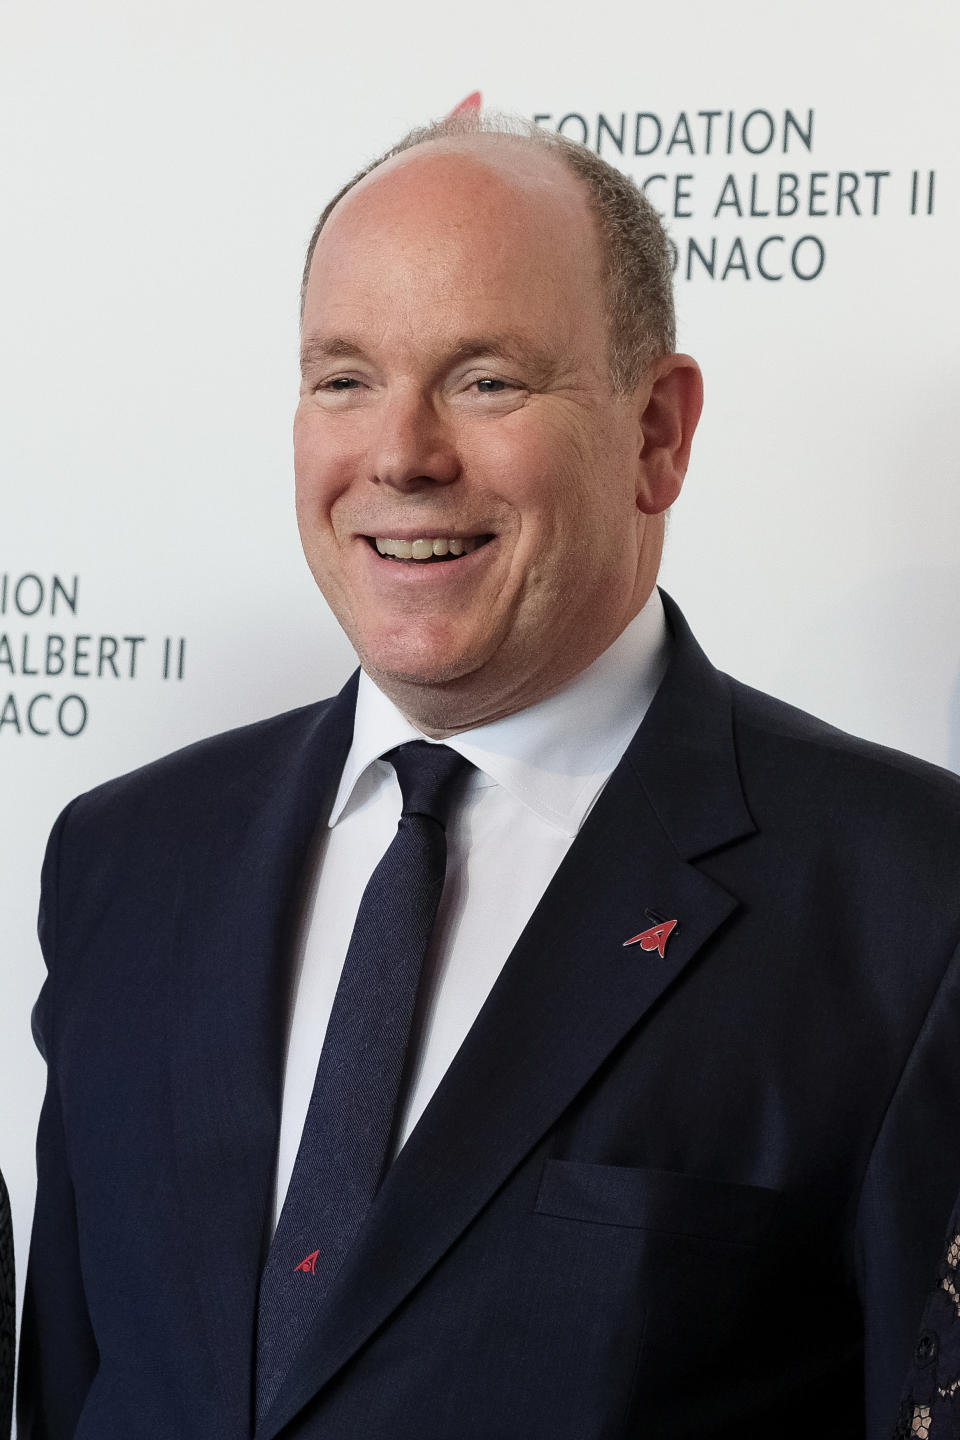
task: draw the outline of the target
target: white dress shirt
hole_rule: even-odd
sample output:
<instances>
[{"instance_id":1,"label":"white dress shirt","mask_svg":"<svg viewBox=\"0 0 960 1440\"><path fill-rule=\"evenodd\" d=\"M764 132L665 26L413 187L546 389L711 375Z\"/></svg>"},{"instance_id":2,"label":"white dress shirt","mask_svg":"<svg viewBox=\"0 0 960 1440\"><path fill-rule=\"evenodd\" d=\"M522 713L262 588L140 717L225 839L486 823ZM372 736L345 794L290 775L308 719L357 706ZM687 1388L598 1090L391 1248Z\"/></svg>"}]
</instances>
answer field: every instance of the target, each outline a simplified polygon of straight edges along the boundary
<instances>
[{"instance_id":1,"label":"white dress shirt","mask_svg":"<svg viewBox=\"0 0 960 1440\"><path fill-rule=\"evenodd\" d=\"M447 876L426 965L411 1071L398 1132L398 1148L406 1141L477 1016L502 967L649 706L667 666L669 642L660 594L655 590L641 612L593 664L552 696L518 713L448 738L445 742L475 765L447 827ZM401 807L400 788L391 764L379 757L406 741L425 738L365 674L361 672L353 739L326 829L318 843L297 951L294 995L287 1048L276 1183L275 1224L290 1180L312 1091L320 1051L363 890L395 834Z\"/></svg>"}]
</instances>

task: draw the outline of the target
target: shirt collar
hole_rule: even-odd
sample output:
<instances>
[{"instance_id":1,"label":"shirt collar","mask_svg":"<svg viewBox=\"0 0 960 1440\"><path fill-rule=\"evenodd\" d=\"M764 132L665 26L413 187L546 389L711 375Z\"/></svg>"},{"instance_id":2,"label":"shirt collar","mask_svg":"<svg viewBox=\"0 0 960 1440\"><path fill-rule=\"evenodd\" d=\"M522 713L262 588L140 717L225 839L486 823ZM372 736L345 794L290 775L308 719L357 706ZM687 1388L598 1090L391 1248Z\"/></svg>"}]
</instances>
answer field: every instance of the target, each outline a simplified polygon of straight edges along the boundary
<instances>
[{"instance_id":1,"label":"shirt collar","mask_svg":"<svg viewBox=\"0 0 960 1440\"><path fill-rule=\"evenodd\" d=\"M572 838L577 833L644 716L668 665L670 643L660 594L655 588L649 600L612 645L585 670L545 700L507 717L451 736L443 742L469 760L481 774L477 783L497 783L537 815ZM331 828L339 821L361 774L394 746L425 737L361 671L352 743L329 820Z\"/></svg>"}]
</instances>

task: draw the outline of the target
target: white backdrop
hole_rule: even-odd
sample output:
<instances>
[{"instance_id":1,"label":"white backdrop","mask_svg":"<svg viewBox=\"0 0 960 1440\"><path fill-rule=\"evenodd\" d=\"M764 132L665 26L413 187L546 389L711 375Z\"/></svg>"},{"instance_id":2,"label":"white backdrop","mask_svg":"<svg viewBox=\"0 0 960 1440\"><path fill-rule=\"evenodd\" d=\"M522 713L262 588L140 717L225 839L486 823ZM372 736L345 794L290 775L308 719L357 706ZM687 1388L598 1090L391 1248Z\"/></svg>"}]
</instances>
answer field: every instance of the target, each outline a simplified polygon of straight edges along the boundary
<instances>
[{"instance_id":1,"label":"white backdrop","mask_svg":"<svg viewBox=\"0 0 960 1440\"><path fill-rule=\"evenodd\" d=\"M3 935L0 1016L0 1160L14 1199L21 1278L32 1202L33 1134L44 1075L29 1038L29 1011L43 974L34 934L39 865L48 826L73 793L192 739L330 693L353 660L305 569L293 520L289 431L296 390L296 297L303 245L328 193L409 125L448 110L469 93L595 144L603 114L602 153L644 180L669 218L680 255L680 343L703 362L708 401L685 492L673 515L664 577L714 659L737 675L849 728L960 770L960 490L952 434L960 369L957 335L956 60L960 13L949 0L915 0L910 11L853 0L696 0L648 8L630 0L457 8L442 0L358 6L255 0L31 0L0 18L2 406L0 433L0 875ZM712 280L694 253L688 280L689 238L717 256Z\"/></svg>"}]
</instances>

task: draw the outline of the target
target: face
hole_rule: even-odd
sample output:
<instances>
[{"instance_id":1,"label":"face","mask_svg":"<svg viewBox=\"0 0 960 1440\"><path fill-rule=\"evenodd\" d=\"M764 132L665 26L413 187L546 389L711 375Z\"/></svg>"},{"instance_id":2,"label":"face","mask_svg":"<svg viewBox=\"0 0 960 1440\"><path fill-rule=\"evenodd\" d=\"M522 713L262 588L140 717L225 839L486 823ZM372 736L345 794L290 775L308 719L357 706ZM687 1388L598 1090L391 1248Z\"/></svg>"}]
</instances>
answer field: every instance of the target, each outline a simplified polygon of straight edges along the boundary
<instances>
[{"instance_id":1,"label":"face","mask_svg":"<svg viewBox=\"0 0 960 1440\"><path fill-rule=\"evenodd\" d=\"M372 678L428 733L446 734L509 714L542 698L591 663L635 615L654 584L662 531L644 510L643 395L617 396L611 387L600 287L601 260L592 217L578 183L553 156L494 136L446 147L435 142L406 153L380 168L342 201L320 236L309 277L303 323L303 379L294 435L298 519L306 556L318 583Z\"/></svg>"}]
</instances>

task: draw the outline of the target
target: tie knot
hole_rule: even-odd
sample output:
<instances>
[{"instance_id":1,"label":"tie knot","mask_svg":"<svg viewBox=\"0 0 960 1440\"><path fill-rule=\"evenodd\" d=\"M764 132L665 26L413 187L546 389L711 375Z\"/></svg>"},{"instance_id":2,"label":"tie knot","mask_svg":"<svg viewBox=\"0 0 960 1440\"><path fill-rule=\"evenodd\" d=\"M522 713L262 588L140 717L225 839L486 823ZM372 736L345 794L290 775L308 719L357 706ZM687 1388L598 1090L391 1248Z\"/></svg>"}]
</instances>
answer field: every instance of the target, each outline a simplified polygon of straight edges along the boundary
<instances>
[{"instance_id":1,"label":"tie knot","mask_svg":"<svg viewBox=\"0 0 960 1440\"><path fill-rule=\"evenodd\" d=\"M446 745L432 744L425 741L412 741L404 744L389 752L385 758L394 766L400 785L403 799L402 814L421 814L431 817L442 826L446 823L450 795L458 778L470 768L470 762Z\"/></svg>"}]
</instances>

